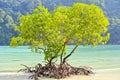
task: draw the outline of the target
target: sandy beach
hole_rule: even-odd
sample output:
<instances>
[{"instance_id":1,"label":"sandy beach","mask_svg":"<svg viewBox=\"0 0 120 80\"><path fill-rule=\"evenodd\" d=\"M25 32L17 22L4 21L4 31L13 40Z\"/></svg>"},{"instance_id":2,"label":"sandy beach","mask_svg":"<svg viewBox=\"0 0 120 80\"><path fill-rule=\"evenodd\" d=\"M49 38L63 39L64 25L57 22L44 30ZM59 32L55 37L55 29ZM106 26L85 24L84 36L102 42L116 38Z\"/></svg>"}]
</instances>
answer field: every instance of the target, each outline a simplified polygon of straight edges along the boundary
<instances>
[{"instance_id":1,"label":"sandy beach","mask_svg":"<svg viewBox=\"0 0 120 80\"><path fill-rule=\"evenodd\" d=\"M71 76L64 79L58 79L44 78L39 78L39 80L120 80L120 73L119 75L120 71L120 68L116 69L114 69L108 70L110 69L103 70L99 70L95 72L95 74L87 76L81 75L76 75L78 76L74 75L76 76ZM16 73L10 72L12 73L7 73L3 72L5 73L0 73L0 80L33 80L35 79L30 79L28 78L30 74Z\"/></svg>"},{"instance_id":2,"label":"sandy beach","mask_svg":"<svg viewBox=\"0 0 120 80\"><path fill-rule=\"evenodd\" d=\"M118 70L113 70L101 71L97 72L93 75L87 76L72 76L68 78L64 79L60 79L63 80L120 80L120 72L119 74L120 70L120 69Z\"/></svg>"}]
</instances>

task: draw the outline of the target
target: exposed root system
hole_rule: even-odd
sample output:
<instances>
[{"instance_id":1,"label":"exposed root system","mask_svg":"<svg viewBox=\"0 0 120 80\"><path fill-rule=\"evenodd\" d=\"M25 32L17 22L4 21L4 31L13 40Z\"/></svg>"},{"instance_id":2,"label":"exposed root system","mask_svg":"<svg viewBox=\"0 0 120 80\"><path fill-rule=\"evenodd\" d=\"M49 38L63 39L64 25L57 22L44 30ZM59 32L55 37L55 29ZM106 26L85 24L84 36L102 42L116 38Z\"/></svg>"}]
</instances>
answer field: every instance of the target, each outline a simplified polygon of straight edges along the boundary
<instances>
[{"instance_id":1,"label":"exposed root system","mask_svg":"<svg viewBox=\"0 0 120 80\"><path fill-rule=\"evenodd\" d=\"M60 78L64 78L71 75L86 75L93 74L93 71L92 73L91 68L83 66L84 67L74 67L70 65L67 63L62 64L58 65L56 65L52 63L51 64L49 63L45 64L47 65L42 66L41 64L37 64L33 69L33 67L29 67L25 65L22 65L27 68L23 69L22 69L18 71L23 71L33 73L32 77L31 75L30 78L35 78L33 79L38 80L38 77L46 77L60 79Z\"/></svg>"}]
</instances>

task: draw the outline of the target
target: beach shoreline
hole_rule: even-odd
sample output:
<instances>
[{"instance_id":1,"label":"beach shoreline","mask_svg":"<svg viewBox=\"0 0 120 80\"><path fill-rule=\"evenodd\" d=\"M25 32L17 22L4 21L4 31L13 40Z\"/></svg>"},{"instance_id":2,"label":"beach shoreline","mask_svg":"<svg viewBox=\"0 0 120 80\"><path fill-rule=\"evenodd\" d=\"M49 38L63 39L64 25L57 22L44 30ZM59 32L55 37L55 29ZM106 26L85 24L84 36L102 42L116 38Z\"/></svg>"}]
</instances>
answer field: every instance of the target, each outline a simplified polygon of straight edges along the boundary
<instances>
[{"instance_id":1,"label":"beach shoreline","mask_svg":"<svg viewBox=\"0 0 120 80\"><path fill-rule=\"evenodd\" d=\"M88 76L80 75L71 75L70 77L66 77L65 79L58 79L60 80L120 80L120 73L119 75L120 71L120 68L115 68L117 69L107 69L95 70L95 74L93 74ZM19 73L17 72L0 72L0 80L33 80L35 79L30 79L29 76L32 75L32 74L20 72ZM43 77L38 80L59 80L57 79L49 78L45 78Z\"/></svg>"}]
</instances>

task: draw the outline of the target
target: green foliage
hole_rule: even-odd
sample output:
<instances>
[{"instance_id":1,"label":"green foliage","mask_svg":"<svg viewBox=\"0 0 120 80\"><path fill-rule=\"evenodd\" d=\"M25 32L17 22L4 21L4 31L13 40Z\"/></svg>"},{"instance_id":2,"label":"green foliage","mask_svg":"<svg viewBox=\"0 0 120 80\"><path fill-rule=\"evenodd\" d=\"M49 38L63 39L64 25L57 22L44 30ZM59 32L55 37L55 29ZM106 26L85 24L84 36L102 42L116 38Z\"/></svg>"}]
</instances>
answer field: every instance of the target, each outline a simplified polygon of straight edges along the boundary
<instances>
[{"instance_id":1,"label":"green foliage","mask_svg":"<svg viewBox=\"0 0 120 80\"><path fill-rule=\"evenodd\" d=\"M9 45L10 43L10 41L13 36L17 36L18 34L18 32L14 31L14 30L13 28L17 25L19 24L19 20L18 18L22 15L24 15L28 13L31 13L33 9L39 5L41 5L41 0L0 0L0 45Z\"/></svg>"},{"instance_id":2,"label":"green foliage","mask_svg":"<svg viewBox=\"0 0 120 80\"><path fill-rule=\"evenodd\" d=\"M10 46L16 47L16 46L20 45L29 44L33 50L34 47L35 52L37 52L40 50L38 49L43 50L43 54L45 55L45 60L49 60L60 57L60 56L63 57L62 55L66 56L66 48L67 44L73 44L77 45L75 47L70 54L72 54L74 51L80 44L84 46L89 45L96 46L94 45L101 44L106 44L111 34L107 33L107 26L109 25L109 21L108 20L105 16L103 12L98 6L85 4L81 3L76 3L70 7L61 6L57 8L52 12L50 13L47 8L46 8L42 6L37 7L32 14L29 14L21 17L20 20L20 25L16 27L16 30L20 32L20 34L16 37L12 38L12 40Z\"/></svg>"},{"instance_id":3,"label":"green foliage","mask_svg":"<svg viewBox=\"0 0 120 80\"><path fill-rule=\"evenodd\" d=\"M109 44L120 44L120 38L119 34L120 30L119 25L120 25L119 21L120 17L119 11L120 13L120 1L118 0L68 0L70 1L66 0L0 0L0 45L9 45L11 37L16 36L19 34L13 30L13 27L15 27L15 25L19 25L19 18L23 15L29 14L33 12L31 11L38 6L41 5L42 5L48 8L49 11L51 12L59 6L63 5L66 6L70 6L74 3L76 2L80 2L90 4L94 4L100 6L104 11L107 17L109 17L110 22L111 24L109 28L109 32L111 33L111 37L108 43ZM8 16L10 17L7 19L11 19L9 20L4 20L8 18L5 17Z\"/></svg>"},{"instance_id":4,"label":"green foliage","mask_svg":"<svg viewBox=\"0 0 120 80\"><path fill-rule=\"evenodd\" d=\"M11 41L11 42L10 46L14 47L14 48L18 46L23 45L24 41L25 40L21 37L15 37L17 38L13 37Z\"/></svg>"},{"instance_id":5,"label":"green foliage","mask_svg":"<svg viewBox=\"0 0 120 80\"><path fill-rule=\"evenodd\" d=\"M73 37L74 35L76 39L77 37L78 43L79 41L83 43L83 45L87 45L88 44L94 46L98 44L105 43L106 43L106 42L109 38L109 33L106 34L107 30L107 26L109 25L109 21L108 20L104 15L103 11L97 6L93 5L81 4L77 3L73 5L70 11L71 12L70 16L72 20L71 19L71 23L74 23L72 24L74 28L75 27L77 28L73 31L75 31ZM103 35L104 33L104 37Z\"/></svg>"}]
</instances>

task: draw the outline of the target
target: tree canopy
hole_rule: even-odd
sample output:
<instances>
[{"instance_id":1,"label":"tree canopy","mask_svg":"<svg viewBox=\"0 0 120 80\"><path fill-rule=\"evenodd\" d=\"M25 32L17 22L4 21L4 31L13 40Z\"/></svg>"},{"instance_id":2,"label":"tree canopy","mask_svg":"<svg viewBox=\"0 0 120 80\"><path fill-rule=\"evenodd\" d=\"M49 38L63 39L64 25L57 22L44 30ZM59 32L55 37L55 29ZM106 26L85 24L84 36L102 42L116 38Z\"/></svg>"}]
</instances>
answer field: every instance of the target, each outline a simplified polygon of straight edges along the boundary
<instances>
[{"instance_id":1,"label":"tree canopy","mask_svg":"<svg viewBox=\"0 0 120 80\"><path fill-rule=\"evenodd\" d=\"M62 6L61 6L57 8L52 12L49 12L48 9L43 6L38 6L40 7L35 8L32 14L25 15L20 18L20 25L17 26L15 30L19 31L20 34L16 37L13 37L10 45L14 47L21 45L27 45L27 44L31 46L31 49L33 49L37 52L41 52L45 55L44 59L51 62L54 59L60 57L61 63L65 63L67 58L71 56L79 45L87 46L88 45L94 46L100 44L106 44L110 36L110 35L107 31L109 23L108 19L105 16L103 11L98 6L91 4L76 3L70 7ZM75 44L75 46L71 51L69 54L66 54L67 45L69 44Z\"/></svg>"}]
</instances>

